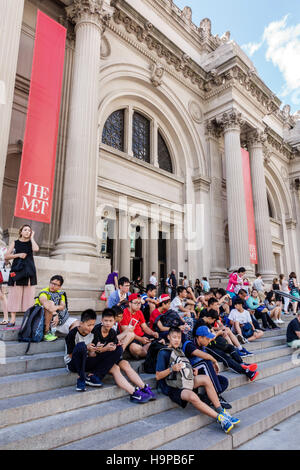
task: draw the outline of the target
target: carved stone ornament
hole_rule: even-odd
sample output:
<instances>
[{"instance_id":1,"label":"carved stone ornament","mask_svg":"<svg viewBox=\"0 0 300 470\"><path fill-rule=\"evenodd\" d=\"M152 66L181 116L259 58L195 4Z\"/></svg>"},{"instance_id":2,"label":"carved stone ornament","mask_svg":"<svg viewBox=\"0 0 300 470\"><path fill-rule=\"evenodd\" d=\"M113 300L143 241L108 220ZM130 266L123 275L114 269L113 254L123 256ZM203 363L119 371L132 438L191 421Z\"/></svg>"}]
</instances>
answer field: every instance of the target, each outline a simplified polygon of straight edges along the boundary
<instances>
[{"instance_id":1,"label":"carved stone ornament","mask_svg":"<svg viewBox=\"0 0 300 470\"><path fill-rule=\"evenodd\" d=\"M244 121L242 118L242 114L233 108L232 110L224 113L219 117L217 118L217 122L221 127L224 131L233 130L237 129L240 130L244 123Z\"/></svg>"},{"instance_id":2,"label":"carved stone ornament","mask_svg":"<svg viewBox=\"0 0 300 470\"><path fill-rule=\"evenodd\" d=\"M291 108L288 104L284 106L282 110L282 115L284 120L288 120L290 117Z\"/></svg>"},{"instance_id":3,"label":"carved stone ornament","mask_svg":"<svg viewBox=\"0 0 300 470\"><path fill-rule=\"evenodd\" d=\"M68 19L77 25L86 22L93 23L101 28L102 32L104 32L108 22L112 16L114 10L111 6L107 4L105 0L74 0L74 3L68 7L66 9Z\"/></svg>"},{"instance_id":4,"label":"carved stone ornament","mask_svg":"<svg viewBox=\"0 0 300 470\"><path fill-rule=\"evenodd\" d=\"M201 37L201 38L205 43L211 36L211 20L208 18L204 18L200 23L199 30Z\"/></svg>"},{"instance_id":5,"label":"carved stone ornament","mask_svg":"<svg viewBox=\"0 0 300 470\"><path fill-rule=\"evenodd\" d=\"M248 133L247 138L248 144L251 146L259 145L263 145L266 142L267 138L267 134L262 131L256 129Z\"/></svg>"},{"instance_id":6,"label":"carved stone ornament","mask_svg":"<svg viewBox=\"0 0 300 470\"><path fill-rule=\"evenodd\" d=\"M192 10L189 6L185 6L182 11L181 16L182 18L188 22L192 22Z\"/></svg>"},{"instance_id":7,"label":"carved stone ornament","mask_svg":"<svg viewBox=\"0 0 300 470\"><path fill-rule=\"evenodd\" d=\"M272 153L268 148L269 147L263 146L263 153L264 159L264 163L266 166L269 165L270 161L271 161L271 157Z\"/></svg>"},{"instance_id":8,"label":"carved stone ornament","mask_svg":"<svg viewBox=\"0 0 300 470\"><path fill-rule=\"evenodd\" d=\"M100 53L101 59L105 59L109 57L111 53L111 47L109 42L105 35L103 36L101 40L101 49Z\"/></svg>"},{"instance_id":9,"label":"carved stone ornament","mask_svg":"<svg viewBox=\"0 0 300 470\"><path fill-rule=\"evenodd\" d=\"M193 101L190 101L188 106L189 112L193 120L197 123L201 123L203 118L203 116L201 108L197 102L192 100Z\"/></svg>"},{"instance_id":10,"label":"carved stone ornament","mask_svg":"<svg viewBox=\"0 0 300 470\"><path fill-rule=\"evenodd\" d=\"M164 68L161 64L157 63L151 65L151 73L152 71L151 80L152 84L156 87L160 86L162 83L162 81L165 69Z\"/></svg>"},{"instance_id":11,"label":"carved stone ornament","mask_svg":"<svg viewBox=\"0 0 300 470\"><path fill-rule=\"evenodd\" d=\"M211 121L206 121L205 128L205 135L217 139L220 137L221 133L221 129L217 124L215 120L209 120Z\"/></svg>"}]
</instances>

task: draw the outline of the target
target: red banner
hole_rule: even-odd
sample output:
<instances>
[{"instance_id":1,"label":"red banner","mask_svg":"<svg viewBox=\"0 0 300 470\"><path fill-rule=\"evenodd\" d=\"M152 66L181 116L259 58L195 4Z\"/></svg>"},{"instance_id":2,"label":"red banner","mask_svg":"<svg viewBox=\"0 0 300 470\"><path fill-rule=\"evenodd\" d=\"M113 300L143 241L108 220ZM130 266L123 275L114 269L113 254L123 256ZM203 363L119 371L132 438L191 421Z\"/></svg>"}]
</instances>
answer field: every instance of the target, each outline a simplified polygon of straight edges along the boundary
<instances>
[{"instance_id":1,"label":"red banner","mask_svg":"<svg viewBox=\"0 0 300 470\"><path fill-rule=\"evenodd\" d=\"M47 223L51 222L52 198L54 180L56 152L63 72L65 50L66 28L38 10L32 70L28 106L28 110L21 163L14 216Z\"/></svg>"},{"instance_id":2,"label":"red banner","mask_svg":"<svg viewBox=\"0 0 300 470\"><path fill-rule=\"evenodd\" d=\"M249 153L245 149L241 149L243 166L243 171L244 185L246 205L247 216L248 228L248 240L249 244L250 260L251 264L257 264L257 251L256 242L255 223L254 212L252 191L251 174L250 168Z\"/></svg>"}]
</instances>

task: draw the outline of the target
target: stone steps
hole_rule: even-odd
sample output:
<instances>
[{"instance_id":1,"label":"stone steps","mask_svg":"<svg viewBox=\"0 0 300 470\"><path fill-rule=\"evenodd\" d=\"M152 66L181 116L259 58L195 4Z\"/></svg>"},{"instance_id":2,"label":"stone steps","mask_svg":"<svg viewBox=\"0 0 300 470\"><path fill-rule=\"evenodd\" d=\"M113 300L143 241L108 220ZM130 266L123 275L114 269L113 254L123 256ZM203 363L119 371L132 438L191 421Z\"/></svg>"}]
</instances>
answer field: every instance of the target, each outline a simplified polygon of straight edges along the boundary
<instances>
[{"instance_id":1,"label":"stone steps","mask_svg":"<svg viewBox=\"0 0 300 470\"><path fill-rule=\"evenodd\" d=\"M158 416L151 416L142 420L136 421L134 427L128 424L59 448L61 450L105 449L116 450L147 450L158 448L163 449L182 450L189 449L186 445L186 437L192 444L195 440L193 449L198 449L199 439L195 439L196 430L203 428L204 435L208 424L214 433L213 443L217 440L223 442L224 434L220 429L219 425L210 418L196 412L189 404L186 409L176 408L162 413ZM254 425L254 420L250 421L247 419L247 409L266 403L270 399L293 388L300 389L300 372L298 368L296 376L290 372L274 377L274 382L269 379L241 387L230 393L226 392L227 400L230 396L232 407L232 412L241 418L241 424L245 422ZM170 447L161 445L170 441ZM237 425L235 431L240 429L242 425ZM248 413L253 416L255 411ZM245 410L243 417L241 410Z\"/></svg>"},{"instance_id":2,"label":"stone steps","mask_svg":"<svg viewBox=\"0 0 300 470\"><path fill-rule=\"evenodd\" d=\"M194 440L194 433L203 433L196 439L198 448L205 448L213 442L216 448L236 448L248 432L251 440L256 435L258 429L266 430L269 422L263 414L263 405L274 400L278 405L272 406L271 421L275 424L285 414L294 413L298 406L296 392L300 386L300 370L292 361L292 350L286 346L285 326L279 330L266 331L263 338L246 346L254 355L244 359L249 363L257 362L260 374L255 382L250 383L245 376L226 369L220 364L221 373L229 378L229 386L224 396L233 406L233 412L243 419L230 436L223 433L211 419L196 412L190 405L183 411L168 398L158 393L158 400L141 405L131 404L128 394L114 385L111 378L106 378L101 389L90 388L84 393L75 392L76 374L67 373L63 365L64 340L60 339L52 343L44 343L32 344L28 355L23 355L28 344L15 342L17 331L0 330L0 395L0 449L155 449L174 444L174 449L185 448L184 440L192 447ZM142 374L143 380L152 386L156 383L154 375ZM257 414L257 420L246 420L246 413L251 406L251 416ZM134 370L141 370L141 361L131 361ZM275 401L288 393L291 401L285 403L281 400ZM209 440L206 436L213 436L213 440Z\"/></svg>"},{"instance_id":3,"label":"stone steps","mask_svg":"<svg viewBox=\"0 0 300 470\"><path fill-rule=\"evenodd\" d=\"M158 450L230 450L235 449L260 434L277 425L282 421L295 414L300 411L300 386L297 387L266 400L240 412L238 415L242 422L234 428L229 435L222 434L217 432L215 423L206 426L205 429L200 429L156 448Z\"/></svg>"}]
</instances>

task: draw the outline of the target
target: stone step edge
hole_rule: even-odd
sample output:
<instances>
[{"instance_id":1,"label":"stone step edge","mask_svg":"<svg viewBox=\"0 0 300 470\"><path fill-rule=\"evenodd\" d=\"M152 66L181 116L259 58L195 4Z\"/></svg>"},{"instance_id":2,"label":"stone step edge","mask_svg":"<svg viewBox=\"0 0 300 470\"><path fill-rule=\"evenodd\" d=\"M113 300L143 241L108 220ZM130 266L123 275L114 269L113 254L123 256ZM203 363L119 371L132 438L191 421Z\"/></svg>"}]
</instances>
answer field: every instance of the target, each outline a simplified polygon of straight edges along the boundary
<instances>
[{"instance_id":1,"label":"stone step edge","mask_svg":"<svg viewBox=\"0 0 300 470\"><path fill-rule=\"evenodd\" d=\"M172 437L171 442L175 439L181 438L214 422L214 420L194 410L194 412L189 408L190 415L193 412L192 416L184 417L175 423L167 424L166 427L162 427L151 432L151 425L146 426L150 417L138 421L144 426L147 431L146 433L130 441L124 441L123 443L109 449L110 450L148 450L155 449L156 444L160 445L165 436ZM233 406L233 410L232 414L242 410L246 410L267 400L277 396L276 385L270 384L264 388L256 391L251 394L251 392L245 397L238 398L231 402ZM286 389L283 393L299 386L300 386L300 374L296 383L292 378L286 382ZM114 439L112 435L117 429L113 429L97 434L102 439L106 437L108 441ZM118 428L118 432L122 433L126 437L126 431L130 424L126 424ZM187 424L192 428L188 433L181 433ZM64 447L60 446L56 449L64 450L68 450L68 446L72 446L73 442ZM150 444L149 446L145 446L145 441ZM168 444L169 440L166 440L164 444ZM95 434L92 438L98 438ZM98 447L100 451L104 447ZM252 403L249 408L248 403ZM220 430L221 436L223 431ZM86 437L84 440L90 439ZM138 424L136 420L135 425Z\"/></svg>"}]
</instances>

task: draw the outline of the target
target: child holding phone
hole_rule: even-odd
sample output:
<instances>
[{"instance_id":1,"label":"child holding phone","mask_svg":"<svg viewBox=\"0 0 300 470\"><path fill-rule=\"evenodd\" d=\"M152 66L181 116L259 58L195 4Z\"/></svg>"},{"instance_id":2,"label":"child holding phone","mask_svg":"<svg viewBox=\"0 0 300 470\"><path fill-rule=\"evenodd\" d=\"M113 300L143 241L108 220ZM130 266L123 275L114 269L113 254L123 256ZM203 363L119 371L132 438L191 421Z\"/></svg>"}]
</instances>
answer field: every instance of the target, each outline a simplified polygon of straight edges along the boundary
<instances>
[{"instance_id":1,"label":"child holding phone","mask_svg":"<svg viewBox=\"0 0 300 470\"><path fill-rule=\"evenodd\" d=\"M109 373L113 375L115 381L118 386L130 394L130 400L137 403L144 403L150 400L154 400L157 398L149 386L150 385L144 383L140 377L130 365L128 361L124 360L121 356L115 363ZM96 325L93 331L97 340L95 347L94 353L100 357L103 352L115 351L118 347L122 347L122 341L119 340L116 332L113 328L115 321L115 313L113 309L108 308L103 311L101 324ZM121 371L125 373L131 383L122 375Z\"/></svg>"}]
</instances>

